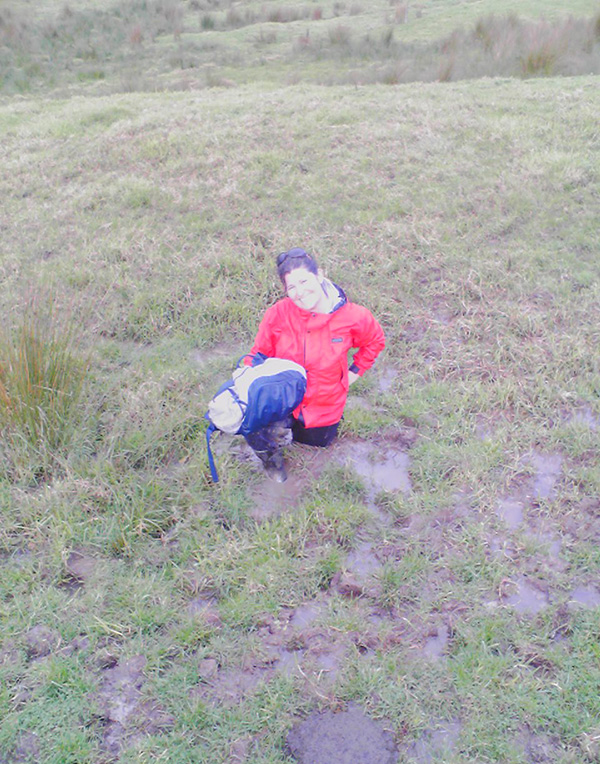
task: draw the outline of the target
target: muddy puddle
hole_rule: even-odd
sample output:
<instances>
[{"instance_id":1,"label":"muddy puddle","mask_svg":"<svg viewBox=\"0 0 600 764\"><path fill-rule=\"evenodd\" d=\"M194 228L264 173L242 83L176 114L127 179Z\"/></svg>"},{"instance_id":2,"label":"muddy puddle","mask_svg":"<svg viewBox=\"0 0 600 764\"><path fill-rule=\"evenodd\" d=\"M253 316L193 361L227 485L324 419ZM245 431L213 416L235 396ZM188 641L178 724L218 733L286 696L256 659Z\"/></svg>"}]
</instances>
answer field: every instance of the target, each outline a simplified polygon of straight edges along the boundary
<instances>
[{"instance_id":1,"label":"muddy puddle","mask_svg":"<svg viewBox=\"0 0 600 764\"><path fill-rule=\"evenodd\" d=\"M298 507L303 495L307 488L308 484L305 476L292 470L288 469L288 479L283 483L275 482L262 474L256 486L251 487L248 491L251 504L248 514L259 523L293 510ZM257 465L261 470L261 466Z\"/></svg>"},{"instance_id":2,"label":"muddy puddle","mask_svg":"<svg viewBox=\"0 0 600 764\"><path fill-rule=\"evenodd\" d=\"M364 542L359 545L347 555L344 566L360 583L364 582L380 570L382 566L374 551L373 545L369 542Z\"/></svg>"},{"instance_id":3,"label":"muddy puddle","mask_svg":"<svg viewBox=\"0 0 600 764\"><path fill-rule=\"evenodd\" d=\"M293 628L300 629L304 629L311 625L319 618L325 609L325 603L321 602L310 602L300 605L292 614L289 623Z\"/></svg>"},{"instance_id":4,"label":"muddy puddle","mask_svg":"<svg viewBox=\"0 0 600 764\"><path fill-rule=\"evenodd\" d=\"M367 716L360 706L352 704L347 710L336 713L329 711L313 713L293 728L288 734L286 741L288 750L298 764L395 764L398 760L398 752L392 732L381 723Z\"/></svg>"},{"instance_id":5,"label":"muddy puddle","mask_svg":"<svg viewBox=\"0 0 600 764\"><path fill-rule=\"evenodd\" d=\"M407 762L418 764L435 764L446 761L453 753L457 746L462 727L458 720L440 720L431 724L429 728L423 733L419 739L404 747Z\"/></svg>"},{"instance_id":6,"label":"muddy puddle","mask_svg":"<svg viewBox=\"0 0 600 764\"><path fill-rule=\"evenodd\" d=\"M335 450L335 459L341 464L351 467L364 482L366 491L366 504L375 518L384 523L389 523L392 519L378 507L377 498L381 493L400 493L409 494L412 490L409 471L410 467L410 459L407 453L391 443L363 441L344 441L337 444Z\"/></svg>"},{"instance_id":7,"label":"muddy puddle","mask_svg":"<svg viewBox=\"0 0 600 764\"><path fill-rule=\"evenodd\" d=\"M504 523L509 530L515 530L523 523L525 506L522 500L514 498L508 498L499 500L496 510L498 516Z\"/></svg>"},{"instance_id":8,"label":"muddy puddle","mask_svg":"<svg viewBox=\"0 0 600 764\"><path fill-rule=\"evenodd\" d=\"M427 659L433 661L441 660L444 658L450 642L450 628L445 624L440 624L434 632L428 636L422 650L423 656Z\"/></svg>"},{"instance_id":9,"label":"muddy puddle","mask_svg":"<svg viewBox=\"0 0 600 764\"><path fill-rule=\"evenodd\" d=\"M560 454L544 454L536 452L531 457L531 462L535 470L535 474L533 480L533 496L537 499L550 499L554 498L556 491L556 485L562 473L562 458Z\"/></svg>"},{"instance_id":10,"label":"muddy puddle","mask_svg":"<svg viewBox=\"0 0 600 764\"><path fill-rule=\"evenodd\" d=\"M600 591L597 587L591 586L577 586L571 593L569 599L569 605L573 607L581 607L591 609L600 607Z\"/></svg>"},{"instance_id":11,"label":"muddy puddle","mask_svg":"<svg viewBox=\"0 0 600 764\"><path fill-rule=\"evenodd\" d=\"M512 582L506 582L505 587L505 592L502 597L503 604L511 607L517 612L523 614L534 615L542 611L549 603L549 598L547 593L533 584L524 576L520 576Z\"/></svg>"},{"instance_id":12,"label":"muddy puddle","mask_svg":"<svg viewBox=\"0 0 600 764\"><path fill-rule=\"evenodd\" d=\"M298 506L308 488L332 462L348 466L363 479L366 491L365 503L373 517L385 525L391 522L390 515L378 507L377 498L383 493L410 493L412 489L409 472L410 458L394 441L388 444L383 442L340 440L328 449L316 449L294 443L286 459L288 478L285 483L278 483L266 477L258 460L248 451L241 456L254 462L260 476L258 482L248 490L251 507L248 514L259 523L292 510Z\"/></svg>"},{"instance_id":13,"label":"muddy puddle","mask_svg":"<svg viewBox=\"0 0 600 764\"><path fill-rule=\"evenodd\" d=\"M304 445L295 444L287 449L285 459L287 474L287 480L283 483L279 483L267 477L259 460L252 452L249 446L243 445L240 456L251 462L257 474L258 479L256 483L248 488L247 493L251 504L248 514L259 523L279 516L297 508L314 481L318 479L331 460L331 449L312 448Z\"/></svg>"},{"instance_id":14,"label":"muddy puddle","mask_svg":"<svg viewBox=\"0 0 600 764\"><path fill-rule=\"evenodd\" d=\"M337 444L335 454L337 461L341 463L350 464L361 477L365 478L374 493L382 491L409 493L412 489L409 473L410 459L405 452L390 444L386 448L385 444L366 441L345 441Z\"/></svg>"}]
</instances>

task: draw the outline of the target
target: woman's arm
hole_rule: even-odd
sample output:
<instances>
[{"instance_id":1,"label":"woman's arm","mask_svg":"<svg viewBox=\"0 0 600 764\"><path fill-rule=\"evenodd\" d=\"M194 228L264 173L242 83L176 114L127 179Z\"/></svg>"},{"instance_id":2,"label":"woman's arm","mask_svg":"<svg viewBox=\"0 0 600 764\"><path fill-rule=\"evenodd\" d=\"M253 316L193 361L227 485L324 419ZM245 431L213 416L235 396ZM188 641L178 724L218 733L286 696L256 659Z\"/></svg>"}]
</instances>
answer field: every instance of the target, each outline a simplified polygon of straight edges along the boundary
<instances>
[{"instance_id":1,"label":"woman's arm","mask_svg":"<svg viewBox=\"0 0 600 764\"><path fill-rule=\"evenodd\" d=\"M381 326L368 309L361 306L354 306L356 310L356 318L352 332L352 346L359 348L352 360L352 364L349 371L349 380L350 384L372 366L380 352L385 346L385 336Z\"/></svg>"}]
</instances>

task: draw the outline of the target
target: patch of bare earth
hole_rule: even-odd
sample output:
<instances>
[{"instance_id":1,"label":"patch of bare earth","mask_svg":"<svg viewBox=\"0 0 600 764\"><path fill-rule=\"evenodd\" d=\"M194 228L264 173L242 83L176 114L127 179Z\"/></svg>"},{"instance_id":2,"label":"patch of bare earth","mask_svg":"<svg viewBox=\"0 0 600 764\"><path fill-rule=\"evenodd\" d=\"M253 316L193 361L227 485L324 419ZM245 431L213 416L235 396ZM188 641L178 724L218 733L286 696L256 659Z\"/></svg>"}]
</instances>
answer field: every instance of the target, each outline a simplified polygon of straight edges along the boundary
<instances>
[{"instance_id":1,"label":"patch of bare earth","mask_svg":"<svg viewBox=\"0 0 600 764\"><path fill-rule=\"evenodd\" d=\"M174 727L174 718L157 703L147 698L144 693L145 678L144 671L147 662L145 656L138 655L101 670L100 685L96 698L102 714L102 722L104 726L102 737L102 747L109 756L117 759L123 749L148 735L165 733Z\"/></svg>"},{"instance_id":2,"label":"patch of bare earth","mask_svg":"<svg viewBox=\"0 0 600 764\"><path fill-rule=\"evenodd\" d=\"M313 713L294 727L287 736L287 746L291 754L299 764L376 764L395 764L398 760L398 752L393 734L384 724L368 717L360 706L351 703L347 710L337 712L329 711Z\"/></svg>"}]
</instances>

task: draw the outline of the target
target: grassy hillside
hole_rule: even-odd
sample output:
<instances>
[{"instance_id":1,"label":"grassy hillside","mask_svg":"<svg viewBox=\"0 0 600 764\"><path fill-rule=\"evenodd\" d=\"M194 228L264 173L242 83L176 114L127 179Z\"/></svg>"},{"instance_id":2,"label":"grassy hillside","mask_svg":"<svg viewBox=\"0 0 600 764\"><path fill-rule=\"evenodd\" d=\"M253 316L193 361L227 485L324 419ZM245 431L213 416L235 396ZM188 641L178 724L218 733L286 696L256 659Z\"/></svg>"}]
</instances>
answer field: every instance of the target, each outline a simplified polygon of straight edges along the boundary
<instances>
[{"instance_id":1,"label":"grassy hillside","mask_svg":"<svg viewBox=\"0 0 600 764\"><path fill-rule=\"evenodd\" d=\"M383 33L394 27L388 47L407 45L424 62L443 36L519 30L583 29L545 2L546 28L533 1L504 27L488 15L512 10L507 3L409 3L406 22L400 8L386 3L216 4L197 2L111 6L81 2L3 6L3 18L20 18L21 71L35 59L41 25L93 20L97 61L74 56L78 32L18 87L5 76L0 111L0 304L4 318L0 336L0 762L292 762L285 736L312 710L340 710L355 702L393 733L402 762L595 762L599 756L600 512L600 375L598 77L502 75L458 81L421 72L421 82L391 85L355 77L358 44L376 40L363 68L386 67ZM274 255L296 244L315 252L330 277L380 318L389 342L376 367L353 388L338 444L321 454L295 445L287 455L291 479L283 486L270 485L242 442L224 435L215 440L221 483L210 483L202 418L207 401L251 342L263 309L282 294L274 272ZM58 359L66 360L70 408L31 391L51 392L49 384L28 384ZM210 48L191 73L167 62L194 35ZM321 52L297 48L307 26L328 41ZM582 2L570 11L594 30L595 4ZM130 24L143 19L142 39L133 46ZM125 20L118 45L113 25L117 7ZM476 74L471 61L456 52L455 65ZM303 18L269 22L271 10ZM15 380L20 374L24 407L18 408ZM38 359L25 373L14 358ZM103 77L79 76L97 66ZM255 15L236 25L234 13ZM180 31L163 26L179 17ZM62 437L49 438L53 420Z\"/></svg>"},{"instance_id":2,"label":"grassy hillside","mask_svg":"<svg viewBox=\"0 0 600 764\"><path fill-rule=\"evenodd\" d=\"M0 10L0 93L25 93L49 90L60 97L80 92L106 94L117 92L182 90L265 81L278 85L302 82L367 84L464 79L485 76L574 75L600 72L600 13L597 0L570 2L567 14L563 3L480 0L449 3L445 0L397 3L386 0L288 3L276 2L236 3L223 0L127 0L123 2L77 2L64 4L44 0L40 2L5 2Z\"/></svg>"}]
</instances>

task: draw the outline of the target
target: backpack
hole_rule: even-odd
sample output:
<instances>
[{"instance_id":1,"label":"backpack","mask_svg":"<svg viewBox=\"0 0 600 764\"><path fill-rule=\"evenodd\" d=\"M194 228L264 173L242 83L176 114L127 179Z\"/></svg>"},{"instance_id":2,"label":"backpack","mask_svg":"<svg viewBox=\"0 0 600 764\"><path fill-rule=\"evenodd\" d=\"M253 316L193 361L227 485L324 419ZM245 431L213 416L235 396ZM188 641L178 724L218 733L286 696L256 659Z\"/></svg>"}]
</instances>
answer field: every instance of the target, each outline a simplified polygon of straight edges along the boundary
<instances>
[{"instance_id":1,"label":"backpack","mask_svg":"<svg viewBox=\"0 0 600 764\"><path fill-rule=\"evenodd\" d=\"M289 360L276 358L269 358L260 353L253 356L251 366L239 366L240 360L230 380L223 384L211 400L205 418L210 422L206 433L209 465L213 482L218 482L218 477L210 445L210 438L213 432L217 430L231 434L247 435L286 417L301 403L306 390L306 371L300 364Z\"/></svg>"}]
</instances>

